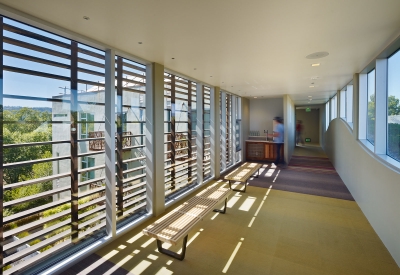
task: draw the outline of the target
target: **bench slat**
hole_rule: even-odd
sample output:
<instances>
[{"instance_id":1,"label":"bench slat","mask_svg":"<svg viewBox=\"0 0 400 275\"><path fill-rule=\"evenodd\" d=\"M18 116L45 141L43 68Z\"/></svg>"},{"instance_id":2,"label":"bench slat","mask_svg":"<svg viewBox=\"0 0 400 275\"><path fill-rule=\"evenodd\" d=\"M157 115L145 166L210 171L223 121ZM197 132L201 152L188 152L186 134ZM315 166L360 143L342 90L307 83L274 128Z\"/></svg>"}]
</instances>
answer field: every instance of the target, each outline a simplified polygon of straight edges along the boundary
<instances>
[{"instance_id":1,"label":"bench slat","mask_svg":"<svg viewBox=\"0 0 400 275\"><path fill-rule=\"evenodd\" d=\"M239 182L246 183L249 178L259 169L263 166L261 164L253 163L244 163L244 164L223 178L226 180L238 181Z\"/></svg>"},{"instance_id":2,"label":"bench slat","mask_svg":"<svg viewBox=\"0 0 400 275\"><path fill-rule=\"evenodd\" d=\"M195 224L206 216L210 212L214 209L216 205L229 196L231 192L230 188L225 188L214 186L212 186L205 189L184 203L180 205L164 216L143 230L143 234L153 237L163 242L176 245L179 240L188 234L188 233Z\"/></svg>"}]
</instances>

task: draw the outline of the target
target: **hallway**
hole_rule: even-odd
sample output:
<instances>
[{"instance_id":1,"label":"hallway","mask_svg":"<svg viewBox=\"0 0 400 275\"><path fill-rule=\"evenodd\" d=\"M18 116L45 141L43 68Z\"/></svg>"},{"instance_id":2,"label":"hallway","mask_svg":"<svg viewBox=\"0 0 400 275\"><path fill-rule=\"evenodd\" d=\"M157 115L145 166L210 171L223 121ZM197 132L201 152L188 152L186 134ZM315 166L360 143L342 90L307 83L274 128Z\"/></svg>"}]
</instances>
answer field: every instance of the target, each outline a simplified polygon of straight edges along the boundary
<instances>
[{"instance_id":1,"label":"hallway","mask_svg":"<svg viewBox=\"0 0 400 275\"><path fill-rule=\"evenodd\" d=\"M157 219L153 218L108 245L62 274L215 274L270 274L345 275L388 274L399 275L400 271L395 262L370 225L355 201L276 190L272 184L266 188L248 186L246 194L237 192L229 199L227 214L210 213L202 222L197 224L189 234L189 244L185 259L181 262L157 252L155 240L142 234L140 230ZM296 148L295 156L323 156L323 151L317 147ZM264 165L260 178L273 177L282 170L277 167L271 171L272 166ZM226 185L221 180L210 184ZM181 247L171 247L176 252Z\"/></svg>"}]
</instances>

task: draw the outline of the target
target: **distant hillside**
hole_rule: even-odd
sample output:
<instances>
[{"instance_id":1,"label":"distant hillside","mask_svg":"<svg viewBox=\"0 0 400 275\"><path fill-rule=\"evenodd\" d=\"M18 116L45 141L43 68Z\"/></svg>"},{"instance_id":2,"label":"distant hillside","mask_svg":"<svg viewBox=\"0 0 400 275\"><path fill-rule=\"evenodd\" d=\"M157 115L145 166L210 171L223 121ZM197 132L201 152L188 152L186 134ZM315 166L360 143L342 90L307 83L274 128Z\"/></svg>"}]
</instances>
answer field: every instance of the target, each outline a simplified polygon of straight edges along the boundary
<instances>
[{"instance_id":1,"label":"distant hillside","mask_svg":"<svg viewBox=\"0 0 400 275\"><path fill-rule=\"evenodd\" d=\"M41 112L47 112L52 113L52 108L48 107L30 107L30 109L37 110ZM4 110L17 111L21 109L22 108L24 107L18 106L4 106Z\"/></svg>"}]
</instances>

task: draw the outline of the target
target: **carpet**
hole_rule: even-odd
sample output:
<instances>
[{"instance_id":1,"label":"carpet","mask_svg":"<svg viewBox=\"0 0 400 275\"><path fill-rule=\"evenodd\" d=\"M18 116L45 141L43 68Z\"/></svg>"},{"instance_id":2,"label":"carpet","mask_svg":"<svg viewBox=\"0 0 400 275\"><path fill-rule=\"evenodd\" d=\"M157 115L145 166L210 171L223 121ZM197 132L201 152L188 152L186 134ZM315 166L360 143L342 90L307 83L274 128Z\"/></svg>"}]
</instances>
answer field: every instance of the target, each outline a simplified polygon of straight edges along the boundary
<instances>
[{"instance_id":1,"label":"carpet","mask_svg":"<svg viewBox=\"0 0 400 275\"><path fill-rule=\"evenodd\" d=\"M249 180L249 185L252 186L268 188L272 185L273 189L292 192L314 195L354 201L354 199L329 160L328 158L296 156L293 156L287 168L286 169L282 169L272 164L265 164L259 177Z\"/></svg>"}]
</instances>

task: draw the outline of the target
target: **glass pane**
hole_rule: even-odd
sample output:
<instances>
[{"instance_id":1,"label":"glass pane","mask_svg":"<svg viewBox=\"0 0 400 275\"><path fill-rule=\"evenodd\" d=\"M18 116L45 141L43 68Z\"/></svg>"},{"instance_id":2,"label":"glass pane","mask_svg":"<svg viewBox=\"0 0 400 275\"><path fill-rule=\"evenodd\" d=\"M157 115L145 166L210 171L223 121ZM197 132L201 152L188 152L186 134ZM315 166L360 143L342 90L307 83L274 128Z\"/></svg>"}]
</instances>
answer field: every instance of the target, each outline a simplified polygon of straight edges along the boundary
<instances>
[{"instance_id":1,"label":"glass pane","mask_svg":"<svg viewBox=\"0 0 400 275\"><path fill-rule=\"evenodd\" d=\"M368 96L367 107L367 140L368 140L373 144L374 144L375 132L375 70L374 70L369 73L367 77L368 81L367 87L368 91L367 98Z\"/></svg>"},{"instance_id":2,"label":"glass pane","mask_svg":"<svg viewBox=\"0 0 400 275\"><path fill-rule=\"evenodd\" d=\"M396 53L388 59L388 103L387 137L387 154L391 157L399 161L400 161L400 51Z\"/></svg>"}]
</instances>

